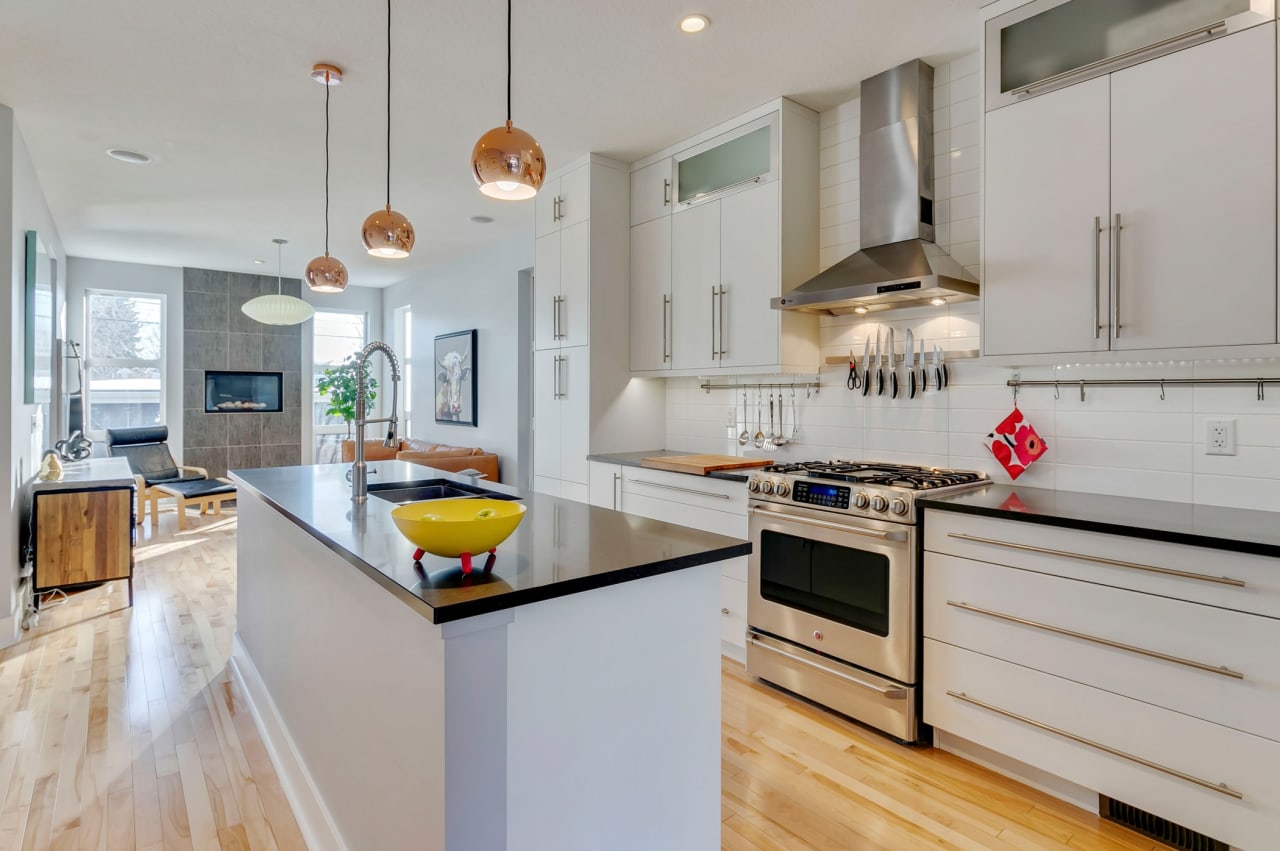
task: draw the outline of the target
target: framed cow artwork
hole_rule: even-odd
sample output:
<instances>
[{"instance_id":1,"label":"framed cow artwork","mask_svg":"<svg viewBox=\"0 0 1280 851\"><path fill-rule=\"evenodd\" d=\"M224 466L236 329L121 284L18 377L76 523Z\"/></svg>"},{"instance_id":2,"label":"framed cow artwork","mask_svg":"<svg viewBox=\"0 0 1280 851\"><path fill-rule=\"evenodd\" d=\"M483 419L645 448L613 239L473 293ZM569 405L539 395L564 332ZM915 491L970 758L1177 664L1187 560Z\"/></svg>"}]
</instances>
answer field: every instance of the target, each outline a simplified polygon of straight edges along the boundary
<instances>
[{"instance_id":1,"label":"framed cow artwork","mask_svg":"<svg viewBox=\"0 0 1280 851\"><path fill-rule=\"evenodd\" d=\"M435 422L443 424L477 426L476 340L477 334L475 329L434 337L435 383Z\"/></svg>"}]
</instances>

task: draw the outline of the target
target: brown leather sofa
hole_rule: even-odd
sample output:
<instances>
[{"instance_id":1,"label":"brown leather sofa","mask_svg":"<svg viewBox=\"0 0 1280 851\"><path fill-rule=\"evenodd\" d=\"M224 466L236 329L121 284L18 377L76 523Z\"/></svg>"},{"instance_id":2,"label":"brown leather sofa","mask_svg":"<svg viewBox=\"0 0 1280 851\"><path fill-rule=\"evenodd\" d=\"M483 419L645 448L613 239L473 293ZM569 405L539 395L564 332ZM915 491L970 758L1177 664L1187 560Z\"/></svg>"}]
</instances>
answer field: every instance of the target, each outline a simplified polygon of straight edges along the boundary
<instances>
[{"instance_id":1,"label":"brown leather sofa","mask_svg":"<svg viewBox=\"0 0 1280 851\"><path fill-rule=\"evenodd\" d=\"M386 448L380 440L365 440L365 456L367 461L394 459L416 463L451 472L459 472L469 469L479 470L489 481L500 482L499 456L479 448L459 447L410 438L401 440L397 448ZM341 456L344 463L354 462L355 444L354 440L343 440L341 444Z\"/></svg>"}]
</instances>

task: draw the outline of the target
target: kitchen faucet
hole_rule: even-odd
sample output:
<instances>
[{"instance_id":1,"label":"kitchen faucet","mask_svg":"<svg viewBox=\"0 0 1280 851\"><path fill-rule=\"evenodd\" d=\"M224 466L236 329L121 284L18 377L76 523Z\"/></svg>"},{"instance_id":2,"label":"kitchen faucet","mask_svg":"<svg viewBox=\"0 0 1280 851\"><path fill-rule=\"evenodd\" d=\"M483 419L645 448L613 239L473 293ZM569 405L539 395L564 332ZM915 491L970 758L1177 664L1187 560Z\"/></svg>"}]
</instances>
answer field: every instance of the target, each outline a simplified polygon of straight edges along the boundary
<instances>
[{"instance_id":1,"label":"kitchen faucet","mask_svg":"<svg viewBox=\"0 0 1280 851\"><path fill-rule=\"evenodd\" d=\"M398 359L389 345L381 341L374 341L365 346L357 356L356 370L357 374L357 396L355 406L355 461L351 470L352 500L361 503L367 501L367 467L365 459L365 427L370 424L386 422L389 426L383 445L389 448L396 447L398 440L396 434L397 418L396 414L398 385L400 374ZM381 351L389 362L392 383L391 412L388 418L366 419L366 397L367 393L365 371L367 360L375 351Z\"/></svg>"}]
</instances>

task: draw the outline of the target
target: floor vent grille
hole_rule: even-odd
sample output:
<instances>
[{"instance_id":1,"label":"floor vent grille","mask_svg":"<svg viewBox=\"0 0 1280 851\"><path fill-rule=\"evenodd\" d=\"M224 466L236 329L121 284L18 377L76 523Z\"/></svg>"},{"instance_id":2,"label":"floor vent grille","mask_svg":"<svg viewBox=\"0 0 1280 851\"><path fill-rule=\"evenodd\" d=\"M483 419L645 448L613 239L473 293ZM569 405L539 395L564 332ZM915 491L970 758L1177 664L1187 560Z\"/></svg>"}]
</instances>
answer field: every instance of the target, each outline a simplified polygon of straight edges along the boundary
<instances>
[{"instance_id":1,"label":"floor vent grille","mask_svg":"<svg viewBox=\"0 0 1280 851\"><path fill-rule=\"evenodd\" d=\"M1099 795L1099 813L1104 818L1125 826L1171 847L1183 851L1231 851L1228 844L1212 838L1105 795Z\"/></svg>"}]
</instances>

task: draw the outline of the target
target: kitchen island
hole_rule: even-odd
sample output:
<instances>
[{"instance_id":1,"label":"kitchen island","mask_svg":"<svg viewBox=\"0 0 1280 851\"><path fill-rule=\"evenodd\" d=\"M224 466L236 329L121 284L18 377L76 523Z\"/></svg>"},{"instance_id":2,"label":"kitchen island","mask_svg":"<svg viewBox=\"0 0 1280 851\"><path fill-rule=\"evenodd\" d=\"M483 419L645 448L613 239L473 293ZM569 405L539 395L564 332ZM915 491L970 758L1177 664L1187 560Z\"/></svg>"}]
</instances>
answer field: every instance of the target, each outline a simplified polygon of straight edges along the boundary
<instances>
[{"instance_id":1,"label":"kitchen island","mask_svg":"<svg viewBox=\"0 0 1280 851\"><path fill-rule=\"evenodd\" d=\"M716 848L719 841L719 569L715 563L749 553L747 542L484 482L483 488L519 498L529 508L521 527L498 549L490 567L465 576L456 562L428 556L415 565L412 545L392 525L392 503L375 495L379 484L435 480L471 484L470 479L403 462L377 462L367 504L352 503L343 464L233 472L239 487L237 641L233 657L309 845L314 849L583 849Z\"/></svg>"}]
</instances>

